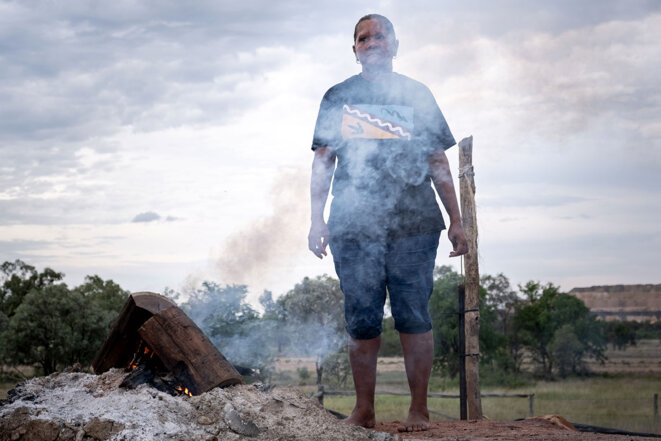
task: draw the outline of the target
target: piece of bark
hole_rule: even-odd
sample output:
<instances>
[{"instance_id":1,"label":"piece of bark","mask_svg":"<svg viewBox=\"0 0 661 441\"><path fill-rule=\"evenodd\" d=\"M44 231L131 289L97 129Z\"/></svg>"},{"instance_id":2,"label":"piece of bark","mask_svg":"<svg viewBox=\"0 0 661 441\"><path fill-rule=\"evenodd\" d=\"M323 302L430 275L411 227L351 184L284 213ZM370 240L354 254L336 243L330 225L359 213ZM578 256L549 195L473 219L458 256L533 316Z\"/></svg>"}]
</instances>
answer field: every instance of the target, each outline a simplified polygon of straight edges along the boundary
<instances>
[{"instance_id":1,"label":"piece of bark","mask_svg":"<svg viewBox=\"0 0 661 441\"><path fill-rule=\"evenodd\" d=\"M155 314L138 329L138 334L144 342L155 354L164 366L168 370L181 382L181 386L189 389L192 394L196 395L207 391L215 387L224 387L242 383L242 377L232 365L218 350L207 337L181 309L176 307L166 309Z\"/></svg>"},{"instance_id":2,"label":"piece of bark","mask_svg":"<svg viewBox=\"0 0 661 441\"><path fill-rule=\"evenodd\" d=\"M140 345L140 338L137 331L144 323L156 313L177 306L174 302L166 297L159 294L148 292L138 292L130 295L107 338L92 362L92 366L96 375L105 372L112 368L124 368L128 366Z\"/></svg>"}]
</instances>

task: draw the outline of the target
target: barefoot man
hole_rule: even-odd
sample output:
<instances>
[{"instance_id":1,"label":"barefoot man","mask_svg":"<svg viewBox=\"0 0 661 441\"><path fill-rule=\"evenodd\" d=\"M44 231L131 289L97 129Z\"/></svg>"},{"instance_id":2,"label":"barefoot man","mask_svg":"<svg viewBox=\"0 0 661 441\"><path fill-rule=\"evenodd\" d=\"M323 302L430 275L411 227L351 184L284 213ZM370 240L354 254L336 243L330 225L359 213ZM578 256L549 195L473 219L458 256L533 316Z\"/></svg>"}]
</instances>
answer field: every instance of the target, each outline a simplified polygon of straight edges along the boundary
<instances>
[{"instance_id":1,"label":"barefoot man","mask_svg":"<svg viewBox=\"0 0 661 441\"><path fill-rule=\"evenodd\" d=\"M465 254L468 248L462 226L454 187L445 152L455 141L430 90L421 83L393 71L392 59L396 56L399 44L392 24L385 16L370 14L360 19L355 27L353 52L362 72L330 88L323 97L316 124L312 147L314 153L311 182L311 226L309 236L309 248L319 258L326 256L329 245L344 296L346 327L349 337L349 355L356 392L356 405L346 423L369 427L375 426L374 396L376 379L377 352L380 346L384 306L387 294L403 350L411 400L408 417L399 427L399 431L423 431L429 428L427 393L433 358L433 335L428 304L433 288L433 270L441 231L446 227L434 193L435 188L449 217L448 238L452 244L451 257ZM323 216L332 180L333 198L327 224Z\"/></svg>"}]
</instances>

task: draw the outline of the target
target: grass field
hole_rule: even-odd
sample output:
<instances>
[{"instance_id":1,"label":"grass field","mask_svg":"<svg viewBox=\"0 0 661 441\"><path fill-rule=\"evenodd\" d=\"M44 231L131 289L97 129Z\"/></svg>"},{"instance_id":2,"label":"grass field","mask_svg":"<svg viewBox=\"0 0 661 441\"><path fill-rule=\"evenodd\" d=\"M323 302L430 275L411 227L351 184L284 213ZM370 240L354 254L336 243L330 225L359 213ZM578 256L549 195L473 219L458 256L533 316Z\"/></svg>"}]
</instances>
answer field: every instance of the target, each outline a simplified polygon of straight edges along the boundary
<instances>
[{"instance_id":1,"label":"grass field","mask_svg":"<svg viewBox=\"0 0 661 441\"><path fill-rule=\"evenodd\" d=\"M661 426L655 427L653 419L653 393L661 393L661 378L657 376L634 376L628 375L605 377L590 377L553 382L539 382L529 387L505 390L495 388L483 389L482 393L534 393L534 415L558 414L573 422L640 432L661 433ZM529 402L527 398L483 398L482 405L484 415L490 419L501 420L510 420L527 417ZM408 397L381 395L377 395L376 400L377 419L382 420L405 419L409 401ZM430 398L429 408L455 418L459 417L459 399ZM354 402L354 396L327 396L324 402L326 407L345 414L350 413ZM447 419L437 415L432 415L432 419L441 421ZM458 393L458 390L446 390L445 393Z\"/></svg>"},{"instance_id":2,"label":"grass field","mask_svg":"<svg viewBox=\"0 0 661 441\"><path fill-rule=\"evenodd\" d=\"M504 388L491 385L482 387L482 393L534 393L534 415L557 414L572 422L614 428L631 431L661 434L661 425L654 425L653 406L653 397L655 393L661 394L661 340L643 340L635 347L631 347L624 351L608 351L608 362L602 366L592 366L597 375L554 381L529 381L526 385L514 388ZM273 379L274 384L297 386L308 392L316 391L313 359L297 358L279 359ZM527 398L483 398L482 404L484 415L493 420L510 420L528 417L529 402ZM379 358L377 389L383 391L408 391L402 358ZM405 418L410 400L405 396L376 395L377 418L385 422ZM454 418L459 418L459 400L434 398L429 401L430 409ZM324 403L327 408L346 414L350 413L354 403L354 396L327 396ZM457 382L435 376L431 380L430 391L452 394L458 394ZM0 383L0 399L5 398L7 391L16 386L15 382ZM311 375L302 382L298 369L306 368ZM432 419L442 421L447 418L432 414ZM29 375L29 371L23 370L24 375ZM344 389L352 389L351 383Z\"/></svg>"},{"instance_id":3,"label":"grass field","mask_svg":"<svg viewBox=\"0 0 661 441\"><path fill-rule=\"evenodd\" d=\"M558 414L572 422L639 432L661 434L661 425L654 425L653 397L655 393L661 394L661 340L643 340L635 347L631 347L624 351L608 351L608 361L603 365L593 365L596 375L555 381L532 381L527 385L514 388L504 388L491 385L482 387L482 393L534 394L534 415ZM511 420L528 416L529 402L528 398L483 398L482 404L484 415L494 420ZM407 391L402 359L379 359L377 390L386 391ZM377 395L376 400L377 419L386 421L405 418L409 403L408 397ZM459 399L446 399L432 398L429 402L429 408L454 418L459 418ZM326 396L324 402L326 407L345 414L350 413L354 403L354 396ZM435 376L431 380L430 391L458 394L457 383ZM447 418L432 414L432 419L441 421Z\"/></svg>"}]
</instances>

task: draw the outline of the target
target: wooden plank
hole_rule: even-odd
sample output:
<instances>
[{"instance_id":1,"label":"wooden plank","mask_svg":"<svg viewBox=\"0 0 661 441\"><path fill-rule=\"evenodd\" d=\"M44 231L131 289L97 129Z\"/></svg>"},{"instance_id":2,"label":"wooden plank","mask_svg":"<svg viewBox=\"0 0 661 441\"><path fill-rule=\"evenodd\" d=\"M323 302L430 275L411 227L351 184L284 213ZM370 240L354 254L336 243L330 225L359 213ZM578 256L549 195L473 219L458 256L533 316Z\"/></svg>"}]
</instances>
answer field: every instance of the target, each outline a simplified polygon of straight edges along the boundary
<instances>
[{"instance_id":1,"label":"wooden plank","mask_svg":"<svg viewBox=\"0 0 661 441\"><path fill-rule=\"evenodd\" d=\"M161 311L155 314L138 329L138 334L149 348L155 352L155 356L182 382L181 386L188 388L191 393L195 395L205 392L216 387L224 387L242 383L242 377L225 357L218 350L190 318L178 307L172 307Z\"/></svg>"},{"instance_id":2,"label":"wooden plank","mask_svg":"<svg viewBox=\"0 0 661 441\"><path fill-rule=\"evenodd\" d=\"M466 298L465 303L466 312L465 317L466 347L466 382L468 415L469 419L474 420L483 418L480 394L479 375L479 272L477 242L478 238L475 204L475 187L472 160L472 153L473 141L472 136L462 140L459 144L460 194L462 222L468 243L469 251L464 257L464 265L466 278L465 283Z\"/></svg>"}]
</instances>

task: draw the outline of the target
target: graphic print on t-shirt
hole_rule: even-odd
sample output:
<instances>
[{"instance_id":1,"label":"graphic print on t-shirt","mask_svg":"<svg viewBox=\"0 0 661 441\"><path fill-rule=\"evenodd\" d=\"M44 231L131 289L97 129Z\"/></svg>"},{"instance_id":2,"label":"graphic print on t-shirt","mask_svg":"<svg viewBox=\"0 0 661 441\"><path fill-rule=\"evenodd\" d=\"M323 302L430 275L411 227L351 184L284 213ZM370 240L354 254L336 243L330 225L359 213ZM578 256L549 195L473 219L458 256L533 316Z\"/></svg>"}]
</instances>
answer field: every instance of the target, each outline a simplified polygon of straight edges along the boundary
<instances>
[{"instance_id":1,"label":"graphic print on t-shirt","mask_svg":"<svg viewBox=\"0 0 661 441\"><path fill-rule=\"evenodd\" d=\"M413 120L413 108L408 106L392 105L354 104L354 105L345 104L343 107L343 112L341 133L344 140L355 138L384 139L396 139L411 140L411 133L414 127Z\"/></svg>"}]
</instances>

